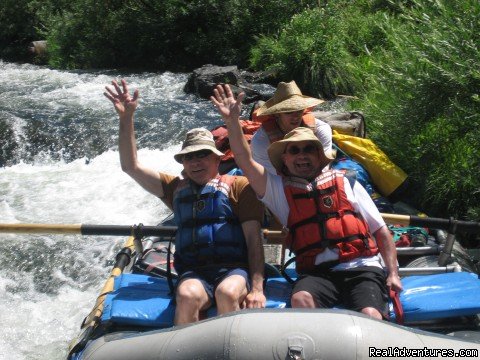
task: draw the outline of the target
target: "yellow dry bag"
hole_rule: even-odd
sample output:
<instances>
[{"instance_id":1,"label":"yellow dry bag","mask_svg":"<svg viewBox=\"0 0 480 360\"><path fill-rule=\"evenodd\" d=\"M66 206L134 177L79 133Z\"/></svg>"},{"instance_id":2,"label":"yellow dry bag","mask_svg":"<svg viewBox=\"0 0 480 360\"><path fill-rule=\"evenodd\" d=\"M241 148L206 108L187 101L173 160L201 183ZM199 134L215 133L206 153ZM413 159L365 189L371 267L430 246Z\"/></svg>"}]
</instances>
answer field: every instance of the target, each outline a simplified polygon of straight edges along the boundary
<instances>
[{"instance_id":1,"label":"yellow dry bag","mask_svg":"<svg viewBox=\"0 0 480 360\"><path fill-rule=\"evenodd\" d=\"M369 139L357 137L349 135L341 134L334 130L333 133L333 142L344 152L365 167L369 174L374 185L383 196L388 196L394 192L407 178L407 174L392 162L385 153L381 150Z\"/></svg>"}]
</instances>

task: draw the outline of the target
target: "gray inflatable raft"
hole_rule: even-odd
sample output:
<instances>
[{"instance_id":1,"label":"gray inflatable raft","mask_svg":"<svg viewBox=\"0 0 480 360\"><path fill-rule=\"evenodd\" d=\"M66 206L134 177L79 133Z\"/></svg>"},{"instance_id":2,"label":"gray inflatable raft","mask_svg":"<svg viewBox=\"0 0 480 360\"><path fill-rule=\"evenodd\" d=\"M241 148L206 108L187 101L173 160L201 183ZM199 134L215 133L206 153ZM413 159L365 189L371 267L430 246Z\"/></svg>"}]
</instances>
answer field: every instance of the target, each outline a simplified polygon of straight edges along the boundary
<instances>
[{"instance_id":1,"label":"gray inflatable raft","mask_svg":"<svg viewBox=\"0 0 480 360\"><path fill-rule=\"evenodd\" d=\"M202 321L194 324L166 329L139 333L112 333L99 338L89 343L82 355L81 359L98 360L114 359L118 360L177 359L344 359L365 359L374 357L391 358L403 358L413 356L417 358L479 358L480 343L473 341L466 341L456 337L431 333L372 319L359 313L345 310L264 309L262 310L246 310Z\"/></svg>"}]
</instances>

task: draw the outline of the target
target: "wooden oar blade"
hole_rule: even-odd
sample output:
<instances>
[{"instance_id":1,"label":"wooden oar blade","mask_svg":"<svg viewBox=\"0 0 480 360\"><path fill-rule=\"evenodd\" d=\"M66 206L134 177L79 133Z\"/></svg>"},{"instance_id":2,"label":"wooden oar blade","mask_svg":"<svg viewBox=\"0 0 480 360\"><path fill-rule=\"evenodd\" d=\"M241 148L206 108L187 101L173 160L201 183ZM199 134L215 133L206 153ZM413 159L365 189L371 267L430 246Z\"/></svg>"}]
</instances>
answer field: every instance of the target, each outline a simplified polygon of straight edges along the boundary
<instances>
[{"instance_id":1,"label":"wooden oar blade","mask_svg":"<svg viewBox=\"0 0 480 360\"><path fill-rule=\"evenodd\" d=\"M81 234L81 224L29 224L19 223L17 224L0 224L0 233L20 233L43 234Z\"/></svg>"}]
</instances>

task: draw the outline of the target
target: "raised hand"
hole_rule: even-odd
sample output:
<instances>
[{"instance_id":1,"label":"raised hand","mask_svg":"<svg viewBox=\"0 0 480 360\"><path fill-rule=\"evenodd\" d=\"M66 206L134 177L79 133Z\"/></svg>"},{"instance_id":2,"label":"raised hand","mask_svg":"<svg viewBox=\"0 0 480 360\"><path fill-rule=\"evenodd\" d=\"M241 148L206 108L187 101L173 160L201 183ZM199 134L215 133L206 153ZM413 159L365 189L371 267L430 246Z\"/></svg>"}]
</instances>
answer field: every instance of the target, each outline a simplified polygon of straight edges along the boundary
<instances>
[{"instance_id":1,"label":"raised hand","mask_svg":"<svg viewBox=\"0 0 480 360\"><path fill-rule=\"evenodd\" d=\"M127 83L122 78L121 82L122 88L115 80L111 81L114 89L108 86L105 87L106 91L104 94L114 105L116 111L120 117L127 115L133 115L138 105L139 90L135 90L133 97L129 94Z\"/></svg>"},{"instance_id":2,"label":"raised hand","mask_svg":"<svg viewBox=\"0 0 480 360\"><path fill-rule=\"evenodd\" d=\"M238 121L241 112L242 102L246 94L243 92L239 94L236 100L231 89L227 83L223 85L217 85L214 91L214 95L210 97L211 101L217 108L220 114L225 122L232 121Z\"/></svg>"}]
</instances>

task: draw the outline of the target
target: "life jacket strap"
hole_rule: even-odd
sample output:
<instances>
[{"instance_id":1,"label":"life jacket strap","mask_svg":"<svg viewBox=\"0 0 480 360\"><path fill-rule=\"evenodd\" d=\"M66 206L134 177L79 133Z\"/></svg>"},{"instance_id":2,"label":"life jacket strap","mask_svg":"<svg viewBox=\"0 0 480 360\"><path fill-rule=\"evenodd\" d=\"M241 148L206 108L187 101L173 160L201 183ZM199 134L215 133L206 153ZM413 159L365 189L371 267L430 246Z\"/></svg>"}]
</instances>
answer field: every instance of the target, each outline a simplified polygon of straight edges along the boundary
<instances>
[{"instance_id":1,"label":"life jacket strap","mask_svg":"<svg viewBox=\"0 0 480 360\"><path fill-rule=\"evenodd\" d=\"M403 307L400 300L399 293L390 288L389 290L389 294L392 301L393 307L396 317L396 322L401 325L405 324L404 323L404 312Z\"/></svg>"},{"instance_id":2,"label":"life jacket strap","mask_svg":"<svg viewBox=\"0 0 480 360\"><path fill-rule=\"evenodd\" d=\"M360 239L366 244L366 248L369 249L368 238L361 234L356 234L351 236L335 239L325 239L321 241L308 245L300 249L295 251L296 257L310 250L319 248L324 249L328 247L332 247L339 243L347 243L356 240Z\"/></svg>"},{"instance_id":3,"label":"life jacket strap","mask_svg":"<svg viewBox=\"0 0 480 360\"><path fill-rule=\"evenodd\" d=\"M210 198L214 198L218 197L218 193L216 192L209 192L207 193L197 194L195 193L187 195L184 196L179 198L178 201L181 203L192 203L196 202L200 200L204 200Z\"/></svg>"},{"instance_id":4,"label":"life jacket strap","mask_svg":"<svg viewBox=\"0 0 480 360\"><path fill-rule=\"evenodd\" d=\"M298 222L294 224L289 227L289 230L294 232L296 229L307 224L312 223L317 223L322 222L322 223L332 218L339 218L344 215L346 214L350 214L356 216L358 215L353 211L349 210L344 210L346 211L340 211L328 213L318 213L308 218Z\"/></svg>"},{"instance_id":5,"label":"life jacket strap","mask_svg":"<svg viewBox=\"0 0 480 360\"><path fill-rule=\"evenodd\" d=\"M307 199L318 198L319 196L326 195L334 193L336 186L332 186L325 189L318 189L316 188L312 190L305 193L300 193L294 194L292 195L294 199Z\"/></svg>"},{"instance_id":6,"label":"life jacket strap","mask_svg":"<svg viewBox=\"0 0 480 360\"><path fill-rule=\"evenodd\" d=\"M183 222L182 221L181 227L186 228L192 228L205 225L226 222L232 224L238 224L239 222L238 218L234 217L207 217L205 218L196 218L188 219Z\"/></svg>"}]
</instances>

